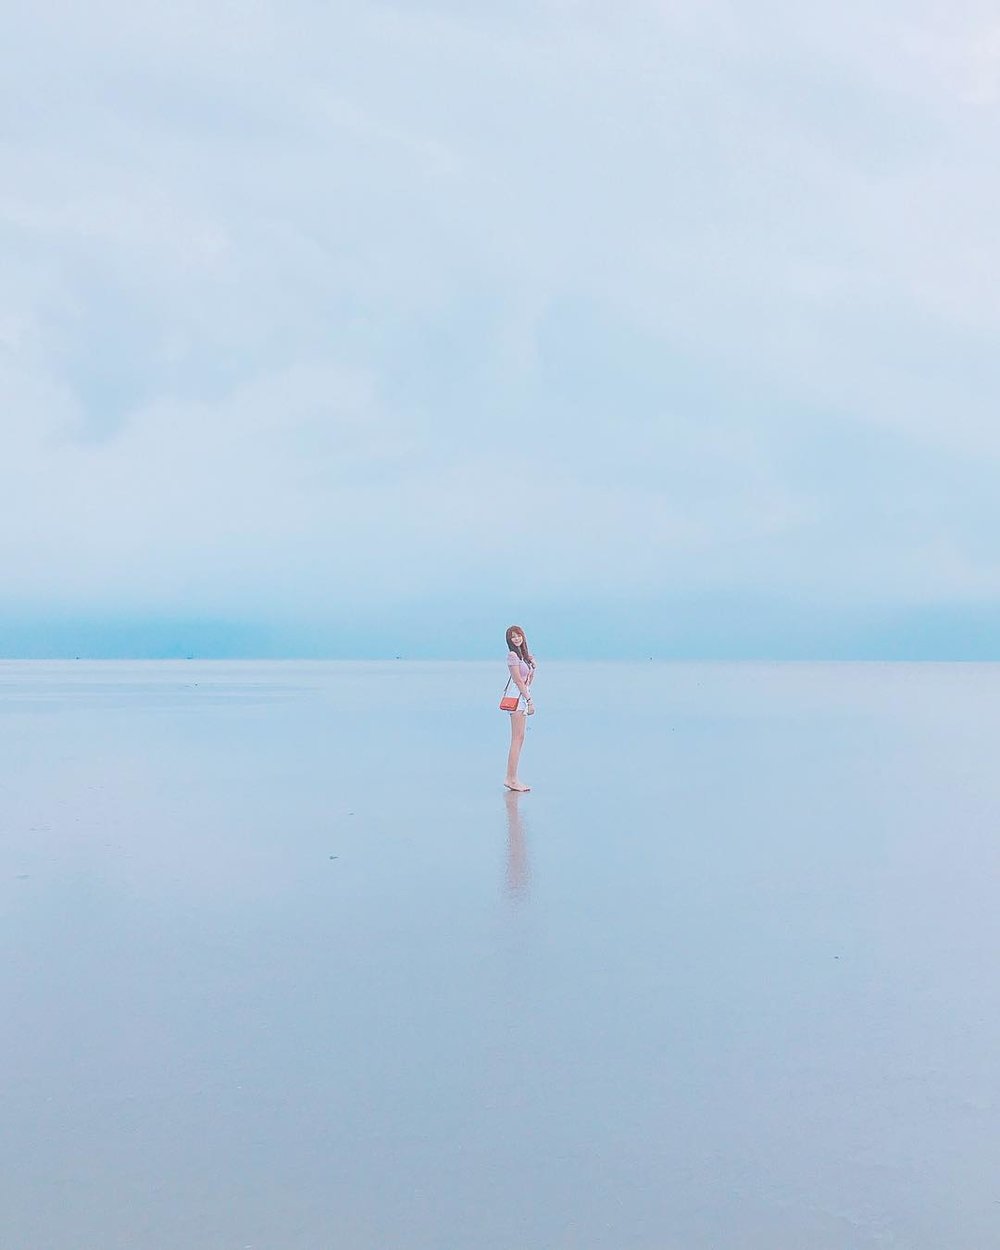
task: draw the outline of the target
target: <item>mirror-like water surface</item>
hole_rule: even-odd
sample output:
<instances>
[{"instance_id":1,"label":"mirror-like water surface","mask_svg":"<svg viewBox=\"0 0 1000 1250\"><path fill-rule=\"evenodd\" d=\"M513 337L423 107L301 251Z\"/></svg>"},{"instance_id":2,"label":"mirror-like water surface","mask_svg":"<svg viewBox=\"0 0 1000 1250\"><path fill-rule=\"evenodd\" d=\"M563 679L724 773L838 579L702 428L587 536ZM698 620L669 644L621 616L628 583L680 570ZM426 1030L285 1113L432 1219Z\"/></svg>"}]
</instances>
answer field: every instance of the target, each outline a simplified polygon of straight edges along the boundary
<instances>
[{"instance_id":1,"label":"mirror-like water surface","mask_svg":"<svg viewBox=\"0 0 1000 1250\"><path fill-rule=\"evenodd\" d=\"M981 665L542 665L520 774L535 789L519 798L501 789L508 728L496 705L506 671L489 664L0 664L0 984L5 1020L0 1037L0 1242L5 1250L758 1250L982 1250L1000 1241L1000 1117L998 1113L1000 886L1000 668Z\"/></svg>"}]
</instances>

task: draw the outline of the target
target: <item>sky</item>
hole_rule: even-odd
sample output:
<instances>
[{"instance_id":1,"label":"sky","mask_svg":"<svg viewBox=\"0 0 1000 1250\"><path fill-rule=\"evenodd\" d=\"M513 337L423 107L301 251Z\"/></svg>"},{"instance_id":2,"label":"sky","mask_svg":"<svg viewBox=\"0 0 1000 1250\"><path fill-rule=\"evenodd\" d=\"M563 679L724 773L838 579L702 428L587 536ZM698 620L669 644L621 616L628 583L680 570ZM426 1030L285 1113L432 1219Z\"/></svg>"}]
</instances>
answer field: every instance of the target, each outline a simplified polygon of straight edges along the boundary
<instances>
[{"instance_id":1,"label":"sky","mask_svg":"<svg viewBox=\"0 0 1000 1250\"><path fill-rule=\"evenodd\" d=\"M986 3L845 0L835 5L668 0L395 3L55 0L7 8L0 60L0 655L490 656L502 651L505 625L523 623L536 654L564 658L1000 658L1000 232L1000 19Z\"/></svg>"}]
</instances>

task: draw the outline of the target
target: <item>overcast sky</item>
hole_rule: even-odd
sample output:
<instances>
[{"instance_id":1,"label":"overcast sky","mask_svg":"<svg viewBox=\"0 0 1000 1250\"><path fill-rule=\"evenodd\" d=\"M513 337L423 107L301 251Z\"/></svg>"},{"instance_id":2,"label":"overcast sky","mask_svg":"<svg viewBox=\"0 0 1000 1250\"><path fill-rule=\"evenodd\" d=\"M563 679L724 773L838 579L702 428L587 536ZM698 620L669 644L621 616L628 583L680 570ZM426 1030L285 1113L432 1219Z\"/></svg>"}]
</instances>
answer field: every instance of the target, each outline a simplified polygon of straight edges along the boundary
<instances>
[{"instance_id":1,"label":"overcast sky","mask_svg":"<svg viewBox=\"0 0 1000 1250\"><path fill-rule=\"evenodd\" d=\"M0 647L8 652L491 655L510 619L523 622L537 651L553 655L992 655L1000 652L1000 22L992 5L966 2L716 3L712 0L384 3L57 0L7 8L0 54L0 421Z\"/></svg>"}]
</instances>

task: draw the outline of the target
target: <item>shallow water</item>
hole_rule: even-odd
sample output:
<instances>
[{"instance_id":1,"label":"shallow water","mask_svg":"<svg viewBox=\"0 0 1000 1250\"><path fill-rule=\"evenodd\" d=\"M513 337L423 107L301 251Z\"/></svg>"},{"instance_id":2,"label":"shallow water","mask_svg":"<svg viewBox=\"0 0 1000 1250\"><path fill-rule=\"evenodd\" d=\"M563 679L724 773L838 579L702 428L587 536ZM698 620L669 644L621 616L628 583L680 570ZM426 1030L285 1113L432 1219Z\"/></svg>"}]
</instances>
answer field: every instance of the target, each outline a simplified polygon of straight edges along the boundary
<instances>
[{"instance_id":1,"label":"shallow water","mask_svg":"<svg viewBox=\"0 0 1000 1250\"><path fill-rule=\"evenodd\" d=\"M543 665L521 775L536 788L519 799L501 790L508 718L495 709L506 670L498 664L0 663L0 984L5 1020L1 1035L0 1242L4 1250L563 1250L983 1249L1000 1241L1000 1118L998 1112L1000 881L1000 668L986 665Z\"/></svg>"}]
</instances>

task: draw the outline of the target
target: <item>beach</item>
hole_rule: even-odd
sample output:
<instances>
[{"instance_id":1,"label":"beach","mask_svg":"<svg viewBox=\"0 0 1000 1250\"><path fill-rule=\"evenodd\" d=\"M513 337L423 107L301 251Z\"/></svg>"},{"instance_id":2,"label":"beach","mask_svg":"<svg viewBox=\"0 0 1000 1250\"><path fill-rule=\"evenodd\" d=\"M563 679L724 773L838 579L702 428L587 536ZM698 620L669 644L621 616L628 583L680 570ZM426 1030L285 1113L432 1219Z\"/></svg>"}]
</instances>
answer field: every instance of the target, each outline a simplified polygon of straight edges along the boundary
<instances>
[{"instance_id":1,"label":"beach","mask_svg":"<svg viewBox=\"0 0 1000 1250\"><path fill-rule=\"evenodd\" d=\"M517 798L502 789L509 719L496 708L507 671L498 662L7 662L0 664L0 900L3 1094L0 1175L3 1250L776 1250L982 1250L998 1241L1000 1146L996 1067L1000 1044L1000 771L1000 665L541 663L520 773L533 791Z\"/></svg>"}]
</instances>

